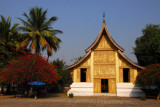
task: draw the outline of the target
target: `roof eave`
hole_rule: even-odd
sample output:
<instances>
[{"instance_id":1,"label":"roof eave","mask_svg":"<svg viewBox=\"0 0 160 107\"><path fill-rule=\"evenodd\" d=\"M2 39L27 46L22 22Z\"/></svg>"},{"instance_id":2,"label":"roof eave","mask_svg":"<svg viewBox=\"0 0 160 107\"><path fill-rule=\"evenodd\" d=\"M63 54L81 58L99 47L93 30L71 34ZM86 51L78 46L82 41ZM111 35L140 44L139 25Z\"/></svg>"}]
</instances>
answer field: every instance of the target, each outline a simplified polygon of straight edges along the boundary
<instances>
[{"instance_id":1,"label":"roof eave","mask_svg":"<svg viewBox=\"0 0 160 107\"><path fill-rule=\"evenodd\" d=\"M132 65L140 69L145 69L145 68L141 66L136 64L133 62L128 58L119 50L118 51L119 55L121 56L126 60Z\"/></svg>"},{"instance_id":2,"label":"roof eave","mask_svg":"<svg viewBox=\"0 0 160 107\"><path fill-rule=\"evenodd\" d=\"M91 51L90 51L88 52L87 53L87 54L83 56L83 58L74 64L66 68L69 69L67 70L74 68L76 66L77 66L87 58L91 53Z\"/></svg>"}]
</instances>

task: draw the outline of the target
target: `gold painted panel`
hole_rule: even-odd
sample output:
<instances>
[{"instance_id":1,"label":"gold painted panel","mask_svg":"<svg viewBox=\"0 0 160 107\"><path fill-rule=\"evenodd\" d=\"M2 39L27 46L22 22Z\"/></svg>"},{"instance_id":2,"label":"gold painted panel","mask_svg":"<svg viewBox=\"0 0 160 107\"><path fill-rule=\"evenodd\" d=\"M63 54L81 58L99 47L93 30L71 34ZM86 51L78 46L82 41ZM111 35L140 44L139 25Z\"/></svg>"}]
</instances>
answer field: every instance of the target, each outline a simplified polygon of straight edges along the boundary
<instances>
[{"instance_id":1,"label":"gold painted panel","mask_svg":"<svg viewBox=\"0 0 160 107\"><path fill-rule=\"evenodd\" d=\"M84 67L90 66L91 64L91 60L90 56L80 64L79 67L83 66Z\"/></svg>"},{"instance_id":2,"label":"gold painted panel","mask_svg":"<svg viewBox=\"0 0 160 107\"><path fill-rule=\"evenodd\" d=\"M105 35L103 35L96 49L101 49L108 48L106 49L111 48L111 46L107 39L103 36Z\"/></svg>"},{"instance_id":3,"label":"gold painted panel","mask_svg":"<svg viewBox=\"0 0 160 107\"><path fill-rule=\"evenodd\" d=\"M70 71L70 74L72 78L72 81L74 81L74 71Z\"/></svg>"},{"instance_id":4,"label":"gold painted panel","mask_svg":"<svg viewBox=\"0 0 160 107\"><path fill-rule=\"evenodd\" d=\"M119 82L123 82L123 68L120 68L119 71Z\"/></svg>"},{"instance_id":5,"label":"gold painted panel","mask_svg":"<svg viewBox=\"0 0 160 107\"><path fill-rule=\"evenodd\" d=\"M115 62L115 52L113 51L95 51L94 54L94 64L115 64L116 60Z\"/></svg>"},{"instance_id":6,"label":"gold painted panel","mask_svg":"<svg viewBox=\"0 0 160 107\"><path fill-rule=\"evenodd\" d=\"M121 58L119 60L119 66L121 67L132 68L134 67L125 60Z\"/></svg>"},{"instance_id":7,"label":"gold painted panel","mask_svg":"<svg viewBox=\"0 0 160 107\"><path fill-rule=\"evenodd\" d=\"M116 93L116 79L109 79L109 93Z\"/></svg>"},{"instance_id":8,"label":"gold painted panel","mask_svg":"<svg viewBox=\"0 0 160 107\"><path fill-rule=\"evenodd\" d=\"M87 69L86 78L87 82L91 82L91 76L90 69Z\"/></svg>"},{"instance_id":9,"label":"gold painted panel","mask_svg":"<svg viewBox=\"0 0 160 107\"><path fill-rule=\"evenodd\" d=\"M130 82L133 83L134 81L134 70L132 69L130 69Z\"/></svg>"},{"instance_id":10,"label":"gold painted panel","mask_svg":"<svg viewBox=\"0 0 160 107\"><path fill-rule=\"evenodd\" d=\"M101 79L94 79L94 93L101 93Z\"/></svg>"},{"instance_id":11,"label":"gold painted panel","mask_svg":"<svg viewBox=\"0 0 160 107\"><path fill-rule=\"evenodd\" d=\"M101 78L112 77L116 77L116 66L114 65L94 65L94 79L96 77Z\"/></svg>"},{"instance_id":12,"label":"gold painted panel","mask_svg":"<svg viewBox=\"0 0 160 107\"><path fill-rule=\"evenodd\" d=\"M80 69L77 69L77 81L75 82L80 82Z\"/></svg>"}]
</instances>

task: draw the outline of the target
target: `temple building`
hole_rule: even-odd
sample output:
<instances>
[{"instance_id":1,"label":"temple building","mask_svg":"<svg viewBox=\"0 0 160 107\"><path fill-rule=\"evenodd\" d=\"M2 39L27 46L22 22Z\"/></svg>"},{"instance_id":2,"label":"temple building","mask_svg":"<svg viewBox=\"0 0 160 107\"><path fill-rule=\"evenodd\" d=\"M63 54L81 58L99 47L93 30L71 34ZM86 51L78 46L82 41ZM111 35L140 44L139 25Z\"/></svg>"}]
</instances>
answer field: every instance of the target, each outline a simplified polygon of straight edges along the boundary
<instances>
[{"instance_id":1,"label":"temple building","mask_svg":"<svg viewBox=\"0 0 160 107\"><path fill-rule=\"evenodd\" d=\"M67 68L70 72L73 80L73 82L70 87L71 88L68 92L67 94L73 93L75 97L76 96L93 96L100 95L121 96L136 97L140 97L144 95L144 94L140 89L139 87L135 86L134 82L135 82L138 71L145 68L136 64L126 57L123 53L124 49L119 46L112 38L109 32L104 19L103 18L103 23L100 31L95 41L85 50L86 54L82 59Z\"/></svg>"}]
</instances>

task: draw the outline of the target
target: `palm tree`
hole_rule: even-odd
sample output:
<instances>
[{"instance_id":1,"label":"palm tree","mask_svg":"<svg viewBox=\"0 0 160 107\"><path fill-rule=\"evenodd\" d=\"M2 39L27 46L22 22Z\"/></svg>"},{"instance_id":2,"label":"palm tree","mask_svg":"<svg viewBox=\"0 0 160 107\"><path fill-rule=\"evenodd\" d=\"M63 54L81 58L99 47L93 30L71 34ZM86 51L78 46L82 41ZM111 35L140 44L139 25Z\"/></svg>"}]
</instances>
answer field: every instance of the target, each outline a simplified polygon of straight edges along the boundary
<instances>
[{"instance_id":1,"label":"palm tree","mask_svg":"<svg viewBox=\"0 0 160 107\"><path fill-rule=\"evenodd\" d=\"M14 39L18 36L16 35L18 35L17 28L19 24L17 23L15 23L11 28L11 19L9 16L6 20L4 16L0 16L1 17L0 24L0 56L4 56L6 56L2 58L2 57L0 58L1 60L0 64L0 68L4 67L10 59L12 57L12 53L14 53L16 49L18 49L20 45L19 46L19 42Z\"/></svg>"},{"instance_id":2,"label":"palm tree","mask_svg":"<svg viewBox=\"0 0 160 107\"><path fill-rule=\"evenodd\" d=\"M57 20L57 17L51 17L48 21L46 17L47 11L46 9L44 12L42 8L34 7L35 8L31 8L28 16L24 11L23 16L25 16L26 20L19 18L17 19L20 19L24 26L19 27L19 29L25 32L23 35L23 39L21 45L23 47L27 47L29 44L29 47L32 53L34 52L39 55L41 50L47 49L47 54L48 56L47 61L48 59L50 58L48 57L53 55L53 53L52 49L56 52L59 47L59 42L60 44L61 40L55 36L58 33L62 33L62 31L58 30L53 30L53 27L52 29L51 24Z\"/></svg>"}]
</instances>

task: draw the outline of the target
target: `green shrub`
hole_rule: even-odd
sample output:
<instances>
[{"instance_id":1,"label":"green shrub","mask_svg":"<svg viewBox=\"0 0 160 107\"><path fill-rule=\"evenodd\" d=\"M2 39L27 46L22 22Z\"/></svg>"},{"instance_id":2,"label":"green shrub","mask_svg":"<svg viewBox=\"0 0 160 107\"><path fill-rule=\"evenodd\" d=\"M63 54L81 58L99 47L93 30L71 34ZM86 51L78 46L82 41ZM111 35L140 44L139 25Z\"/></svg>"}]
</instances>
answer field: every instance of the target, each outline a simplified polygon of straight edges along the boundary
<instances>
[{"instance_id":1,"label":"green shrub","mask_svg":"<svg viewBox=\"0 0 160 107\"><path fill-rule=\"evenodd\" d=\"M74 94L73 96L73 93L70 93L69 96L69 98L73 98Z\"/></svg>"},{"instance_id":2,"label":"green shrub","mask_svg":"<svg viewBox=\"0 0 160 107\"><path fill-rule=\"evenodd\" d=\"M157 96L157 99L159 99L160 89L160 64L154 64L147 66L147 67L138 73L137 79L136 80L136 84L142 87L143 92L147 95L145 96Z\"/></svg>"}]
</instances>

